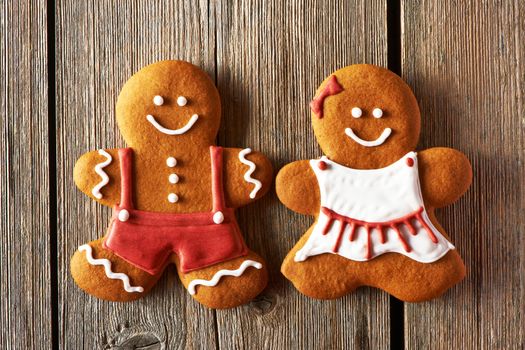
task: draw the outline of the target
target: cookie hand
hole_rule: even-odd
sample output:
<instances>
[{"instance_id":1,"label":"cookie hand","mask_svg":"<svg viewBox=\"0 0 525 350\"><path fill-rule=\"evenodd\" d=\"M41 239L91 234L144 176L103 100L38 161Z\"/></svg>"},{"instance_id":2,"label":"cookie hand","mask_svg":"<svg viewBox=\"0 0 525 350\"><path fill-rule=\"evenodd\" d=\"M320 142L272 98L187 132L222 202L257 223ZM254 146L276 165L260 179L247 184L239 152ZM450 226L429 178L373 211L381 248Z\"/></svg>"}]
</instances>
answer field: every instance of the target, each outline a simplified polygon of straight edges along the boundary
<instances>
[{"instance_id":1,"label":"cookie hand","mask_svg":"<svg viewBox=\"0 0 525 350\"><path fill-rule=\"evenodd\" d=\"M308 215L318 215L320 203L320 196L318 184L316 177L310 166L309 160L302 160L288 164L281 169L277 175L276 180L276 190L279 200L287 207L296 212Z\"/></svg>"},{"instance_id":2,"label":"cookie hand","mask_svg":"<svg viewBox=\"0 0 525 350\"><path fill-rule=\"evenodd\" d=\"M112 206L116 205L120 200L120 174L118 153L118 149L100 149L102 150L93 151L86 153L79 158L76 163L74 169L74 179L75 183L80 190L103 205Z\"/></svg>"},{"instance_id":3,"label":"cookie hand","mask_svg":"<svg viewBox=\"0 0 525 350\"><path fill-rule=\"evenodd\" d=\"M273 175L273 168L269 159L261 153L252 150L248 148L244 149L236 148L224 148L223 152L224 162L224 185L226 201L229 206L235 208L246 205L256 200L261 197L269 190Z\"/></svg>"},{"instance_id":4,"label":"cookie hand","mask_svg":"<svg viewBox=\"0 0 525 350\"><path fill-rule=\"evenodd\" d=\"M458 200L467 190L472 180L472 171L470 163L466 156L462 153L454 149L437 147L418 152L419 172L422 192L425 204L429 207L438 208L446 206Z\"/></svg>"}]
</instances>

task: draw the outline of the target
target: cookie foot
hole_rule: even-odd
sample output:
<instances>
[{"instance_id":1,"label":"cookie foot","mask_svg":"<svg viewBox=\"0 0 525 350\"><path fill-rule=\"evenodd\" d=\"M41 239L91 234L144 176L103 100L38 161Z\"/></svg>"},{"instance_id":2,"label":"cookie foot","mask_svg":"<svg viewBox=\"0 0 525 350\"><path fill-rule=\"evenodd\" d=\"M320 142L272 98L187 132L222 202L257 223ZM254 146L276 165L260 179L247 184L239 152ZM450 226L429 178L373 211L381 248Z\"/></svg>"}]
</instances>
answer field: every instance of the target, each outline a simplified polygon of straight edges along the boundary
<instances>
[{"instance_id":1,"label":"cookie foot","mask_svg":"<svg viewBox=\"0 0 525 350\"><path fill-rule=\"evenodd\" d=\"M451 287L463 279L465 275L465 266L456 250L449 251L444 257L433 263L420 263L400 254L388 253L366 262L357 262L332 254L323 254L311 257L303 262L296 262L293 257L298 248L296 246L288 255L283 263L281 271L294 285L300 292L308 296L319 299L334 299L345 295L353 291L360 286L371 286L381 289L403 301L410 302L417 302L429 300L438 297Z\"/></svg>"},{"instance_id":2,"label":"cookie foot","mask_svg":"<svg viewBox=\"0 0 525 350\"><path fill-rule=\"evenodd\" d=\"M103 238L80 246L71 259L71 272L75 281L79 287L88 293L98 298L111 301L129 301L138 299L146 295L159 279L160 275L156 276L151 275L139 269L120 258L110 251L103 247Z\"/></svg>"},{"instance_id":3,"label":"cookie foot","mask_svg":"<svg viewBox=\"0 0 525 350\"><path fill-rule=\"evenodd\" d=\"M401 255L395 254L385 255L385 259L380 263L384 266L382 271L375 277L376 282L370 284L382 289L399 299L408 302L420 302L430 300L439 297L465 277L466 271L464 264L456 250L451 250L442 258L432 263L426 264L415 261ZM388 277L391 273L392 277Z\"/></svg>"},{"instance_id":4,"label":"cookie foot","mask_svg":"<svg viewBox=\"0 0 525 350\"><path fill-rule=\"evenodd\" d=\"M248 255L202 269L184 274L179 269L179 276L184 285L195 300L208 307L216 309L223 309L235 307L246 303L256 297L266 286L268 279L268 275L265 263L263 259L251 251Z\"/></svg>"},{"instance_id":5,"label":"cookie foot","mask_svg":"<svg viewBox=\"0 0 525 350\"><path fill-rule=\"evenodd\" d=\"M343 296L353 291L357 288L362 285L353 273L346 273L339 268L342 265L347 263L346 259L337 255L327 254L318 255L301 262L294 261L293 257L290 253L282 264L281 271L286 278L290 280L301 293L307 296L318 299L335 299Z\"/></svg>"}]
</instances>

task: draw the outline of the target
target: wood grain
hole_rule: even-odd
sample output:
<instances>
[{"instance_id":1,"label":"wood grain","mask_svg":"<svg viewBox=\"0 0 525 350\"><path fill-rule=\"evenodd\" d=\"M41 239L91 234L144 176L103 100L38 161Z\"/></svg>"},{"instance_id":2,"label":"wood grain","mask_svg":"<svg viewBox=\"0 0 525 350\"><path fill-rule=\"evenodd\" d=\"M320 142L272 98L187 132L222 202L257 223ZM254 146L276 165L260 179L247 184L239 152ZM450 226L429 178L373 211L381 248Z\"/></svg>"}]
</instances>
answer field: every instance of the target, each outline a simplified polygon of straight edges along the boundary
<instances>
[{"instance_id":1,"label":"wood grain","mask_svg":"<svg viewBox=\"0 0 525 350\"><path fill-rule=\"evenodd\" d=\"M46 11L45 3L38 1L8 1L0 4L0 45L2 52L0 56L0 76L2 86L0 90L0 166L1 170L0 183L0 261L2 268L0 274L0 349L22 349L51 348L50 242L49 201L49 164L48 143L47 50Z\"/></svg>"},{"instance_id":2,"label":"wood grain","mask_svg":"<svg viewBox=\"0 0 525 350\"><path fill-rule=\"evenodd\" d=\"M114 303L97 300L77 288L69 274L69 259L78 246L103 235L109 222L110 209L99 206L77 190L71 177L75 160L83 153L94 149L125 146L115 124L114 106L121 86L136 71L147 64L164 59L185 59L202 67L214 77L215 71L215 27L207 1L196 2L176 1L69 1L57 2L56 16L57 116L58 199L59 295L60 347L76 349L131 348L138 346L154 348L160 346L167 349L203 347L216 348L214 312L203 308L191 299L178 280L174 269L168 270L152 294L142 300L131 303Z\"/></svg>"},{"instance_id":3,"label":"wood grain","mask_svg":"<svg viewBox=\"0 0 525 350\"><path fill-rule=\"evenodd\" d=\"M134 303L110 303L88 296L75 286L69 272L69 259L78 246L104 234L111 212L85 197L75 187L72 180L73 163L82 153L99 148L124 146L114 119L114 105L122 84L140 67L162 59L186 59L204 68L216 81L222 97L224 115L218 141L221 146L251 147L270 156L276 169L293 160L312 158L321 154L312 132L307 106L318 85L331 71L351 63L364 62L387 66L386 0L314 1L159 1L64 0L56 2L56 130L48 130L47 9L44 1L12 1L0 4L0 79L1 136L0 219L0 348L13 349L59 348L86 349L133 349L221 348L225 349L354 348L390 348L390 299L385 293L365 288L340 300L325 302L301 296L279 272L281 261L311 221L280 206L274 192L238 213L248 244L268 259L271 272L269 287L258 299L243 307L217 312L205 309L190 298L171 268L150 296ZM464 151L472 161L475 179L471 189L458 203L437 213L469 268L467 279L440 299L426 303L405 305L405 348L522 349L525 345L525 240L525 192L523 184L525 173L525 4L521 1L477 1L458 5L456 1L401 1L401 74L414 89L420 103L423 119L420 149L443 145ZM56 134L58 240L51 234L50 199L50 136ZM51 299L51 246L58 246L58 300ZM58 344L52 344L51 308L58 310Z\"/></svg>"},{"instance_id":4,"label":"wood grain","mask_svg":"<svg viewBox=\"0 0 525 350\"><path fill-rule=\"evenodd\" d=\"M352 63L367 62L385 66L387 61L386 1L292 1L288 2L237 1L216 3L215 9L217 28L217 82L223 104L223 119L218 144L234 147L251 147L268 155L277 170L285 164L298 159L311 159L321 155L311 127L308 105L321 81L334 70ZM321 348L372 349L388 348L390 338L389 327L389 296L376 290L364 288L353 294L336 301L316 301L299 294L279 271L284 257L310 225L312 219L293 213L280 204L273 191L262 200L239 211L240 224L250 246L262 254L268 261L271 273L269 287L257 300L246 306L237 309L217 312L218 341L220 349L317 349Z\"/></svg>"},{"instance_id":5,"label":"wood grain","mask_svg":"<svg viewBox=\"0 0 525 350\"><path fill-rule=\"evenodd\" d=\"M489 1L465 3L460 6L454 1L402 1L402 65L403 75L414 89L420 103L423 117L421 148L436 146L449 146L465 152L473 163L474 181L468 194L456 204L438 213L466 264L468 271L467 279L438 300L420 304L406 305L405 335L407 348L462 349L523 349L525 322L525 281L523 277L525 257L524 241L525 225L524 213L525 195L523 185L524 171L525 61L525 4L521 1Z\"/></svg>"}]
</instances>

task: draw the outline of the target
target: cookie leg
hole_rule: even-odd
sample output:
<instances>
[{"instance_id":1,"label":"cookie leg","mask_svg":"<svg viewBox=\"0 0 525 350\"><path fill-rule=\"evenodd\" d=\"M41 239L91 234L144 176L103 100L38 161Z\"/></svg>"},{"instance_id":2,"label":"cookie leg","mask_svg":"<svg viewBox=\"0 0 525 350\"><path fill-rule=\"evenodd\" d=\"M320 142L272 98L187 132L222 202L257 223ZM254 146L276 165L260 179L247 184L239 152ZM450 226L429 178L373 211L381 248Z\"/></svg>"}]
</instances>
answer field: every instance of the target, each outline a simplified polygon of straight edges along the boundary
<instances>
[{"instance_id":1,"label":"cookie leg","mask_svg":"<svg viewBox=\"0 0 525 350\"><path fill-rule=\"evenodd\" d=\"M333 299L341 297L353 291L357 288L362 285L358 274L348 266L348 270L342 266L349 265L347 259L334 254L323 254L312 257L302 262L294 262L295 251L288 254L281 267L281 271L285 277L291 281L296 289L307 296L318 299ZM358 266L357 262L350 262Z\"/></svg>"},{"instance_id":2,"label":"cookie leg","mask_svg":"<svg viewBox=\"0 0 525 350\"><path fill-rule=\"evenodd\" d=\"M109 250L103 247L103 238L101 238L79 247L79 248L72 257L70 266L73 277L78 286L88 293L98 298L111 301L129 301L138 299L146 295L157 282L161 274L153 276L148 273L137 268L117 256Z\"/></svg>"},{"instance_id":3,"label":"cookie leg","mask_svg":"<svg viewBox=\"0 0 525 350\"><path fill-rule=\"evenodd\" d=\"M294 285L301 293L313 298L320 299L333 299L341 297L362 285L359 279L359 272L346 265L350 260L344 258L334 254L323 254L310 257L306 260L301 262L296 262L294 259L297 251L302 248L313 230L313 225L302 237L287 255L281 267L281 271L286 278L291 281Z\"/></svg>"},{"instance_id":4,"label":"cookie leg","mask_svg":"<svg viewBox=\"0 0 525 350\"><path fill-rule=\"evenodd\" d=\"M332 299L340 297L353 291L360 286L368 285L382 289L401 300L409 302L415 302L428 300L438 297L455 284L462 280L465 275L465 266L456 250L449 251L446 255L436 262L427 264L418 262L400 254L392 253L385 254L366 262L356 262L334 254L323 254L311 257L302 262L294 262L295 253L305 244L310 232L307 232L289 253L282 264L281 271L294 285L302 293L313 298L324 299Z\"/></svg>"},{"instance_id":5,"label":"cookie leg","mask_svg":"<svg viewBox=\"0 0 525 350\"><path fill-rule=\"evenodd\" d=\"M375 267L373 277L374 281L367 281L367 284L375 286L384 290L399 299L408 302L417 302L429 300L438 297L444 293L450 288L462 280L465 276L465 267L463 262L456 250L451 250L442 258L432 263L421 263L399 254L387 254L383 258L374 263Z\"/></svg>"},{"instance_id":6,"label":"cookie leg","mask_svg":"<svg viewBox=\"0 0 525 350\"><path fill-rule=\"evenodd\" d=\"M216 309L222 309L235 307L246 303L254 298L266 287L268 279L268 274L266 264L264 260L254 252L250 251L248 255L231 260L202 269L186 273L182 273L179 268L178 260L175 258L176 263L179 276L183 284L191 295L199 302L208 307Z\"/></svg>"}]
</instances>

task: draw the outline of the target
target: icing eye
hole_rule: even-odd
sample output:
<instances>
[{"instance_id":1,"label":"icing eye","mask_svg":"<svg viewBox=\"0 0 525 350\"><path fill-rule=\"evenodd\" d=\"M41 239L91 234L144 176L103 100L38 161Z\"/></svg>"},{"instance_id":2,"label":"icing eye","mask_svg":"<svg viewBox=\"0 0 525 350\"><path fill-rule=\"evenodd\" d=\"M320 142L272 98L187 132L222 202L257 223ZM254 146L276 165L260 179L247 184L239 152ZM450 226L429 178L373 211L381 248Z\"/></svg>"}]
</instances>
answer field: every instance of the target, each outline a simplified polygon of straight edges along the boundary
<instances>
[{"instance_id":1,"label":"icing eye","mask_svg":"<svg viewBox=\"0 0 525 350\"><path fill-rule=\"evenodd\" d=\"M354 118L360 118L362 115L362 110L358 107L354 107L353 109L352 107L351 113Z\"/></svg>"},{"instance_id":2,"label":"icing eye","mask_svg":"<svg viewBox=\"0 0 525 350\"><path fill-rule=\"evenodd\" d=\"M383 111L379 108L375 108L372 112L372 114L374 117L379 119L380 118L383 116Z\"/></svg>"},{"instance_id":3,"label":"icing eye","mask_svg":"<svg viewBox=\"0 0 525 350\"><path fill-rule=\"evenodd\" d=\"M163 97L159 95L156 95L153 99L153 103L158 106L159 106L163 105L164 101Z\"/></svg>"},{"instance_id":4,"label":"icing eye","mask_svg":"<svg viewBox=\"0 0 525 350\"><path fill-rule=\"evenodd\" d=\"M177 104L182 107L183 105L184 107L187 103L187 99L183 96L179 96L177 99Z\"/></svg>"}]
</instances>

